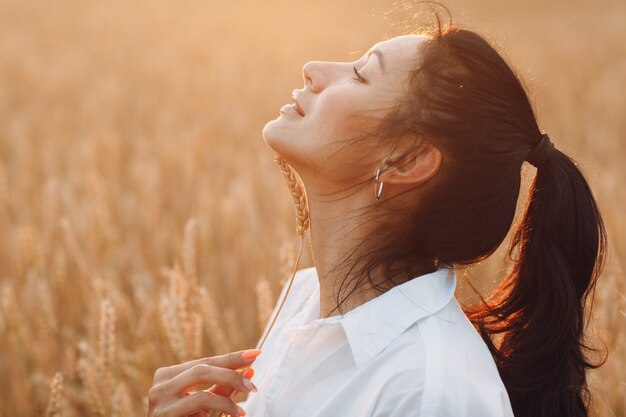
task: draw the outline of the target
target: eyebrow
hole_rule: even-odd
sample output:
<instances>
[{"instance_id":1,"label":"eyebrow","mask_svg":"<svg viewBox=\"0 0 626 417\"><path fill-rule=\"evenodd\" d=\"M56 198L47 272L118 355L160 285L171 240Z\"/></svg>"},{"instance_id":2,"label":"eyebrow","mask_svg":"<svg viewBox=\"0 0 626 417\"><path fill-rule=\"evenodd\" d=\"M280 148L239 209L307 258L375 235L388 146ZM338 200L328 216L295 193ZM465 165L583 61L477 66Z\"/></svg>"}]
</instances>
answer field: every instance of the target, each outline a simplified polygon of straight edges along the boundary
<instances>
[{"instance_id":1,"label":"eyebrow","mask_svg":"<svg viewBox=\"0 0 626 417\"><path fill-rule=\"evenodd\" d=\"M372 54L376 54L378 57L380 66L382 71L386 70L385 69L384 63L383 56L382 52L378 49L373 49L368 52L368 57Z\"/></svg>"}]
</instances>

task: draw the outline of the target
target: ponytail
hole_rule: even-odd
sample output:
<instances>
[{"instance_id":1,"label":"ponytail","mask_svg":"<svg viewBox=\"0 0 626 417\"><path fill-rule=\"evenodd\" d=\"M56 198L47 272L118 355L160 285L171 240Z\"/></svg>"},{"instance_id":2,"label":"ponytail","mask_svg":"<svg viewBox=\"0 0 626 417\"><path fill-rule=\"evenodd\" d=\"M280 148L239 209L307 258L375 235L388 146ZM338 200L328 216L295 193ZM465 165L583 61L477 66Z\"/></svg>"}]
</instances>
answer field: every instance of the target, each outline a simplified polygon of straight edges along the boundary
<instances>
[{"instance_id":1,"label":"ponytail","mask_svg":"<svg viewBox=\"0 0 626 417\"><path fill-rule=\"evenodd\" d=\"M595 350L583 342L586 301L589 295L593 304L596 280L603 267L606 248L606 231L594 197L584 177L572 159L557 149L553 149L546 161L538 169L530 190L529 202L513 236L509 250L509 257L515 262L512 271L507 275L491 298L476 309L466 312L491 350L508 393L516 417L537 416L586 417L589 397L585 372L586 368L596 368L604 364L606 358L599 364L589 363L584 351ZM502 338L497 348L492 338L498 335Z\"/></svg>"}]
</instances>

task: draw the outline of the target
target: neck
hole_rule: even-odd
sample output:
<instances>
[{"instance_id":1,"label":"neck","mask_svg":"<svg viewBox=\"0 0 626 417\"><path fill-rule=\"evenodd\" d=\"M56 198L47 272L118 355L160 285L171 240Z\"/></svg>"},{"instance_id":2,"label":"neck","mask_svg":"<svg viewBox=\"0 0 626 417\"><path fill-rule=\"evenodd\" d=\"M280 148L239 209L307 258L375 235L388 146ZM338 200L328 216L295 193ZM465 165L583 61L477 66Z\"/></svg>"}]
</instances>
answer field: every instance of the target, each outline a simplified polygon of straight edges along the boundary
<instances>
[{"instance_id":1,"label":"neck","mask_svg":"<svg viewBox=\"0 0 626 417\"><path fill-rule=\"evenodd\" d=\"M358 199L346 199L335 201L325 201L313 195L308 195L310 222L309 236L313 259L319 281L320 295L320 318L324 318L339 314L335 311L331 314L337 305L337 296L340 285L350 268L350 264L338 265L348 257L370 230L364 226L364 218L355 216L354 210L371 203ZM343 304L342 309L344 314L380 294L374 290L365 282L366 287L355 291ZM344 287L341 295L342 299L348 293Z\"/></svg>"},{"instance_id":2,"label":"neck","mask_svg":"<svg viewBox=\"0 0 626 417\"><path fill-rule=\"evenodd\" d=\"M343 314L380 295L380 291L373 288L368 280L361 282L358 288L353 289L351 281L346 281L347 286L342 287L342 293L338 294L342 281L349 278L352 265L358 257L353 252L362 241L368 237L376 223L374 218L365 216L357 216L361 213L358 209L372 204L372 200L365 196L342 199L325 200L314 194L307 194L310 220L309 237L313 260L318 276L320 292L320 319L340 314L336 311L337 303L347 296L341 307ZM415 277L435 271L438 266L431 258L416 263L414 258L412 264L387 272L393 276L386 276L381 267L376 267L369 275L375 284L380 285L393 278L397 285ZM342 264L350 256L350 260ZM338 295L342 296L338 301Z\"/></svg>"}]
</instances>

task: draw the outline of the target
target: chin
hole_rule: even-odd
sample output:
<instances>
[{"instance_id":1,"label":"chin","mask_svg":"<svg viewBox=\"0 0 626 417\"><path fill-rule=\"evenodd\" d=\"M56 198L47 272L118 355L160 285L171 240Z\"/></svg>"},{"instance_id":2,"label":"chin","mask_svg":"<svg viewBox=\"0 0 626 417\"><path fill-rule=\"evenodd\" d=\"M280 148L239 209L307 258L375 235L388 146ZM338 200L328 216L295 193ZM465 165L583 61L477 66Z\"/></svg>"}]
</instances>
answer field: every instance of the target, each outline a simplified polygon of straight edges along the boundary
<instances>
[{"instance_id":1,"label":"chin","mask_svg":"<svg viewBox=\"0 0 626 417\"><path fill-rule=\"evenodd\" d=\"M282 126L279 118L270 121L263 127L262 134L263 138L267 145L277 153L282 155L290 153L289 149L295 143L290 137L294 132L290 132Z\"/></svg>"},{"instance_id":2,"label":"chin","mask_svg":"<svg viewBox=\"0 0 626 417\"><path fill-rule=\"evenodd\" d=\"M276 151L275 146L277 141L276 136L276 130L274 127L276 120L272 120L267 122L263 128L262 132L262 136L264 140L268 146Z\"/></svg>"}]
</instances>

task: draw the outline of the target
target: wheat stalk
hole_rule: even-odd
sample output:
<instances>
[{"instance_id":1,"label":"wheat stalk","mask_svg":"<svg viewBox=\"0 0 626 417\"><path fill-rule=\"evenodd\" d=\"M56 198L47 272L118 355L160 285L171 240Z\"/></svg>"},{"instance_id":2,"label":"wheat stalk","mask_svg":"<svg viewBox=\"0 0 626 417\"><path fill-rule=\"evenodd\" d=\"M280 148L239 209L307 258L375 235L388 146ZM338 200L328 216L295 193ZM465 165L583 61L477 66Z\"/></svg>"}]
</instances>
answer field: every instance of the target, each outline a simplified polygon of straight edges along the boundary
<instances>
[{"instance_id":1,"label":"wheat stalk","mask_svg":"<svg viewBox=\"0 0 626 417\"><path fill-rule=\"evenodd\" d=\"M177 300L171 297L166 294L162 294L160 298L160 316L163 327L172 351L180 362L184 361L186 357L186 350L183 341L183 332L176 313L176 304Z\"/></svg>"},{"instance_id":2,"label":"wheat stalk","mask_svg":"<svg viewBox=\"0 0 626 417\"><path fill-rule=\"evenodd\" d=\"M18 260L21 272L25 275L27 274L29 268L35 264L37 260L37 242L35 232L31 227L25 226L19 229L17 249L18 249Z\"/></svg>"},{"instance_id":3,"label":"wheat stalk","mask_svg":"<svg viewBox=\"0 0 626 417\"><path fill-rule=\"evenodd\" d=\"M50 178L46 183L44 187L42 201L43 208L42 212L43 220L42 244L44 253L47 261L49 256L54 248L53 241L58 226L57 221L60 217L59 181L55 178Z\"/></svg>"},{"instance_id":4,"label":"wheat stalk","mask_svg":"<svg viewBox=\"0 0 626 417\"><path fill-rule=\"evenodd\" d=\"M132 405L131 399L125 384L119 383L116 388L112 398L111 412L110 417L123 417L128 416L133 414Z\"/></svg>"},{"instance_id":5,"label":"wheat stalk","mask_svg":"<svg viewBox=\"0 0 626 417\"><path fill-rule=\"evenodd\" d=\"M193 313L191 317L192 326L192 330L190 334L191 344L191 353L193 357L200 357L202 350L202 325L203 327L202 315L199 313Z\"/></svg>"},{"instance_id":6,"label":"wheat stalk","mask_svg":"<svg viewBox=\"0 0 626 417\"><path fill-rule=\"evenodd\" d=\"M206 287L202 286L198 291L199 298L204 301L200 305L203 317L206 322L206 328L212 344L215 349L230 349L230 343L222 325L221 324L217 316L212 309L213 307L217 305L217 301L213 295Z\"/></svg>"},{"instance_id":7,"label":"wheat stalk","mask_svg":"<svg viewBox=\"0 0 626 417\"><path fill-rule=\"evenodd\" d=\"M297 223L296 233L300 238L300 246L293 270L285 295L281 301L277 311L272 320L267 330L261 338L256 348L261 349L267 339L290 291L298 266L301 257L304 241L304 235L310 224L309 212L306 195L304 188L297 178L295 171L279 154L274 154L274 160L279 166L286 179L295 204ZM234 389L228 398L230 398L238 392ZM250 367L244 369L242 374L246 375ZM226 413L220 413L218 417L224 417ZM209 417L213 417L213 412L211 412Z\"/></svg>"},{"instance_id":8,"label":"wheat stalk","mask_svg":"<svg viewBox=\"0 0 626 417\"><path fill-rule=\"evenodd\" d=\"M161 313L161 320L171 347L177 358L180 362L188 360L191 355L195 355L194 352L198 352L201 346L201 319L193 315L190 311L190 304L192 292L192 286L191 277L184 272L177 263L174 268L167 270L166 274L169 280L169 287L168 292L161 295L160 305Z\"/></svg>"},{"instance_id":9,"label":"wheat stalk","mask_svg":"<svg viewBox=\"0 0 626 417\"><path fill-rule=\"evenodd\" d=\"M197 221L194 219L189 219L185 226L183 242L183 269L185 274L188 278L193 286L197 280L197 267L196 263L197 243Z\"/></svg>"},{"instance_id":10,"label":"wheat stalk","mask_svg":"<svg viewBox=\"0 0 626 417\"><path fill-rule=\"evenodd\" d=\"M41 310L41 322L43 330L50 336L55 336L58 330L58 324L52 302L48 282L43 280L36 285L36 292Z\"/></svg>"},{"instance_id":11,"label":"wheat stalk","mask_svg":"<svg viewBox=\"0 0 626 417\"><path fill-rule=\"evenodd\" d=\"M78 360L78 369L79 375L87 392L92 413L100 417L106 417L106 411L102 396L100 395L99 384L98 385L99 378L98 373L95 371L91 361L83 357ZM89 356L93 357L90 352L86 352Z\"/></svg>"},{"instance_id":12,"label":"wheat stalk","mask_svg":"<svg viewBox=\"0 0 626 417\"><path fill-rule=\"evenodd\" d=\"M23 353L27 351L24 335L23 333L25 328L24 323L25 323L21 313L17 308L18 304L13 286L10 282L4 284L0 296L0 310L9 338L14 344L16 351Z\"/></svg>"},{"instance_id":13,"label":"wheat stalk","mask_svg":"<svg viewBox=\"0 0 626 417\"><path fill-rule=\"evenodd\" d=\"M67 250L76 266L77 267L82 279L87 280L90 275L88 265L77 239L75 231L71 223L68 218L64 217L59 221L63 234L63 239Z\"/></svg>"},{"instance_id":14,"label":"wheat stalk","mask_svg":"<svg viewBox=\"0 0 626 417\"><path fill-rule=\"evenodd\" d=\"M269 280L263 276L255 285L255 292L257 303L257 316L260 329L263 330L266 324L271 317L271 314L273 310L273 306L272 302L273 298Z\"/></svg>"}]
</instances>

